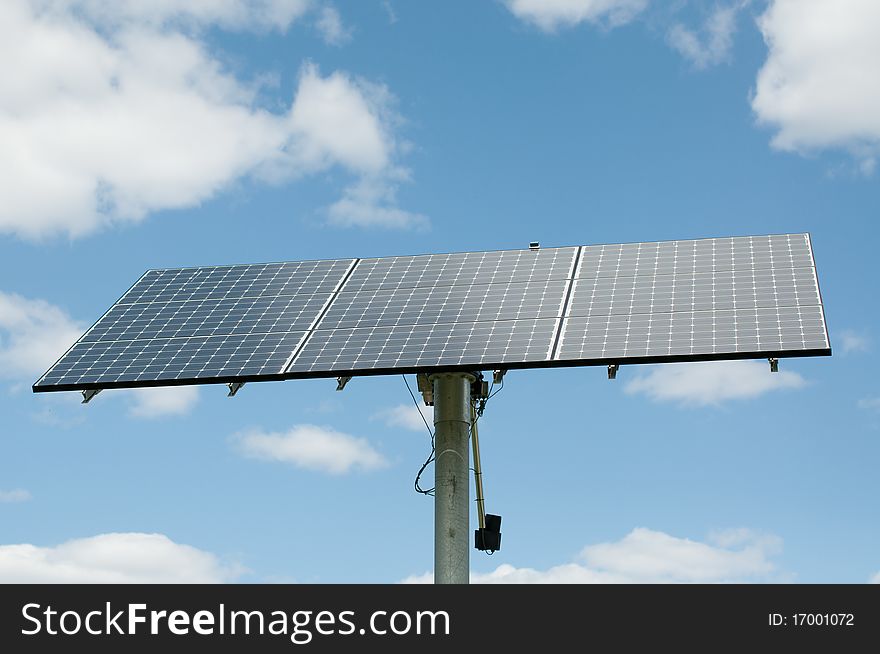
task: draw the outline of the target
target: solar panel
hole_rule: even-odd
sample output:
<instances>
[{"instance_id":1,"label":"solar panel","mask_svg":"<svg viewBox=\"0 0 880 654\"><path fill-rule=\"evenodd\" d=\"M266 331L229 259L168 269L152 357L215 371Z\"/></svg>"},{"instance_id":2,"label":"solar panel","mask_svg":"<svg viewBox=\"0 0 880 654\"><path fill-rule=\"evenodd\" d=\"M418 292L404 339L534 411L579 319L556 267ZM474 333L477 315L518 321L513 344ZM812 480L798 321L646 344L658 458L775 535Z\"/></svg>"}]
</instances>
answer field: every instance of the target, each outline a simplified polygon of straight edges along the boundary
<instances>
[{"instance_id":1,"label":"solar panel","mask_svg":"<svg viewBox=\"0 0 880 654\"><path fill-rule=\"evenodd\" d=\"M662 359L668 357L730 358L734 356L830 350L809 236L802 234L594 246L585 246L582 251L566 319L562 328L557 360L589 361L607 359Z\"/></svg>"},{"instance_id":2,"label":"solar panel","mask_svg":"<svg viewBox=\"0 0 880 654\"><path fill-rule=\"evenodd\" d=\"M489 369L831 354L809 235L782 235L502 251L162 270L148 271L33 387L37 391L262 380L462 369Z\"/></svg>"},{"instance_id":3,"label":"solar panel","mask_svg":"<svg viewBox=\"0 0 880 654\"><path fill-rule=\"evenodd\" d=\"M34 390L193 383L253 378L278 379L355 262L350 259L148 271L36 384Z\"/></svg>"},{"instance_id":4,"label":"solar panel","mask_svg":"<svg viewBox=\"0 0 880 654\"><path fill-rule=\"evenodd\" d=\"M501 251L397 257L361 260L320 324L286 372L293 375L312 374L341 369L364 372L432 367L479 366L486 361L517 363L547 361L574 270L577 247L531 251Z\"/></svg>"}]
</instances>

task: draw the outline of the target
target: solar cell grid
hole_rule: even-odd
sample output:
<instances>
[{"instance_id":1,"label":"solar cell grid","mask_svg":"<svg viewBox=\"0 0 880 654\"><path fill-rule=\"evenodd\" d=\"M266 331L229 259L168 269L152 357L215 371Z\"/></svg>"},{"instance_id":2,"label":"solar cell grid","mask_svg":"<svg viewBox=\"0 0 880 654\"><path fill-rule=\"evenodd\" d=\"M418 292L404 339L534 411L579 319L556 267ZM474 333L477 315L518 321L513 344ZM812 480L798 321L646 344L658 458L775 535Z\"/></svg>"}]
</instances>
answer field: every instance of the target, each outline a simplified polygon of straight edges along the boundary
<instances>
[{"instance_id":1,"label":"solar cell grid","mask_svg":"<svg viewBox=\"0 0 880 654\"><path fill-rule=\"evenodd\" d=\"M819 297L812 267L798 269L715 271L671 274L588 277L575 280L569 316L591 315L597 313L638 313L686 310L702 310L819 304Z\"/></svg>"},{"instance_id":2,"label":"solar cell grid","mask_svg":"<svg viewBox=\"0 0 880 654\"><path fill-rule=\"evenodd\" d=\"M755 269L813 267L813 259L807 236L803 234L757 237L742 237L648 243L589 246L584 246L576 277L590 277L627 274L651 275L660 274L730 270L741 268Z\"/></svg>"},{"instance_id":3,"label":"solar cell grid","mask_svg":"<svg viewBox=\"0 0 880 654\"><path fill-rule=\"evenodd\" d=\"M560 313L567 280L541 280L532 282L515 282L490 284L397 288L382 288L355 292L343 291L335 299L319 326L319 330L355 327L428 324L455 322L509 320L525 318L557 317Z\"/></svg>"},{"instance_id":4,"label":"solar cell grid","mask_svg":"<svg viewBox=\"0 0 880 654\"><path fill-rule=\"evenodd\" d=\"M190 380L234 378L244 376L278 376L289 355L301 342L307 332L299 332L230 336L154 339L77 343L39 382L45 386L102 383L108 385Z\"/></svg>"},{"instance_id":5,"label":"solar cell grid","mask_svg":"<svg viewBox=\"0 0 880 654\"><path fill-rule=\"evenodd\" d=\"M335 370L358 371L404 369L445 366L480 365L492 361L515 363L542 361L548 359L548 349L557 325L557 319L490 321L350 329L319 330L314 332L307 347L303 349L288 369L289 373L309 373L318 370Z\"/></svg>"},{"instance_id":6,"label":"solar cell grid","mask_svg":"<svg viewBox=\"0 0 880 654\"><path fill-rule=\"evenodd\" d=\"M193 300L187 301L160 301L115 305L94 328L83 337L82 341L129 340L143 338L170 338L188 336L206 336L263 332L307 330L318 315L323 305L330 297L329 293L304 296L288 295L274 296Z\"/></svg>"},{"instance_id":7,"label":"solar cell grid","mask_svg":"<svg viewBox=\"0 0 880 654\"><path fill-rule=\"evenodd\" d=\"M120 304L160 301L216 299L228 297L242 298L260 296L292 295L301 293L330 292L352 264L352 260L329 260L236 266L158 270L148 271L135 286L120 299Z\"/></svg>"},{"instance_id":8,"label":"solar cell grid","mask_svg":"<svg viewBox=\"0 0 880 654\"><path fill-rule=\"evenodd\" d=\"M620 359L635 357L687 356L822 349L827 347L822 313L820 307L782 307L745 310L727 310L700 312L686 311L672 313L601 315L568 318L563 326L558 358L575 360Z\"/></svg>"},{"instance_id":9,"label":"solar cell grid","mask_svg":"<svg viewBox=\"0 0 880 654\"><path fill-rule=\"evenodd\" d=\"M445 254L361 259L345 286L346 293L354 293L381 288L406 288L424 286L466 285L518 281L564 279L571 277L571 268L577 248L567 247L534 251L503 251Z\"/></svg>"}]
</instances>

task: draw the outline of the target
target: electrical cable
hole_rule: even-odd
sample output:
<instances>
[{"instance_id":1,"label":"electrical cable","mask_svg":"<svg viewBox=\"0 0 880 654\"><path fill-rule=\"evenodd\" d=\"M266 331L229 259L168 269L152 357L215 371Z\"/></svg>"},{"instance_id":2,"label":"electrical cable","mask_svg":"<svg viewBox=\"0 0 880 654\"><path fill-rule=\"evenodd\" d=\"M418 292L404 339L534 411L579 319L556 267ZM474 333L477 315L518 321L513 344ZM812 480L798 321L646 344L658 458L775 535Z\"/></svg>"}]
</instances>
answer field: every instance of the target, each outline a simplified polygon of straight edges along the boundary
<instances>
[{"instance_id":1,"label":"electrical cable","mask_svg":"<svg viewBox=\"0 0 880 654\"><path fill-rule=\"evenodd\" d=\"M434 487L427 489L421 488L420 483L421 476L425 470L435 459L435 440L434 433L431 429L411 388L405 375L402 375L407 388L415 406L430 435L431 441L431 450L429 455L418 471L414 481L414 488L417 493L429 496L434 496Z\"/></svg>"}]
</instances>

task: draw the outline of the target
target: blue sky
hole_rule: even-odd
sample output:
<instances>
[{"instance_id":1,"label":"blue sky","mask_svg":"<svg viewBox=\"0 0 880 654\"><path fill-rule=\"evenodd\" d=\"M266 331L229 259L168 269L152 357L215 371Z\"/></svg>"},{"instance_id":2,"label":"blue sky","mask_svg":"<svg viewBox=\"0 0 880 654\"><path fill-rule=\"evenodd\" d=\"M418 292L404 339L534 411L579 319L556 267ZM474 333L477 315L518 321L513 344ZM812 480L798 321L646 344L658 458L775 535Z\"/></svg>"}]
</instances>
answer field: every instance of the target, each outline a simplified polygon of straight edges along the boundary
<instances>
[{"instance_id":1,"label":"blue sky","mask_svg":"<svg viewBox=\"0 0 880 654\"><path fill-rule=\"evenodd\" d=\"M766 362L624 367L612 383L600 368L513 372L488 408L480 429L488 510L504 516L504 549L491 557L471 552L472 573L477 581L739 581L866 582L880 579L877 461L880 457L880 391L873 368L878 351L875 253L878 234L880 117L880 10L872 0L685 1L591 0L444 2L281 0L121 3L104 0L10 0L0 12L0 186L0 580L393 582L431 578L433 503L412 491L412 478L429 450L428 436L400 377L354 379L341 394L330 380L251 384L230 400L222 386L105 392L83 407L77 394L32 395L29 385L147 268L526 247L534 239L547 246L810 231L835 356L785 361L771 378Z\"/></svg>"}]
</instances>

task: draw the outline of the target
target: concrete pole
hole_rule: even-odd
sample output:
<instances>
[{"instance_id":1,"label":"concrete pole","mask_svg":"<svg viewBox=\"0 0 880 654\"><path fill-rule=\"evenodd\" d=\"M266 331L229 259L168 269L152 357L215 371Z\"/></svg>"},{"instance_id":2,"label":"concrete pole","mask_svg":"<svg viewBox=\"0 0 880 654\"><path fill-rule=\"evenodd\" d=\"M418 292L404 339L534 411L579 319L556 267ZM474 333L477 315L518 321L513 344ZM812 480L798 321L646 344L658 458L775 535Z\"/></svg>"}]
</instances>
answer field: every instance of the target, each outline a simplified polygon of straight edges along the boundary
<instances>
[{"instance_id":1,"label":"concrete pole","mask_svg":"<svg viewBox=\"0 0 880 654\"><path fill-rule=\"evenodd\" d=\"M441 373L430 376L433 387L435 440L435 527L434 584L469 584L469 558L470 544L469 515L469 438L471 413L470 406L470 387L475 377L466 373Z\"/></svg>"}]
</instances>

